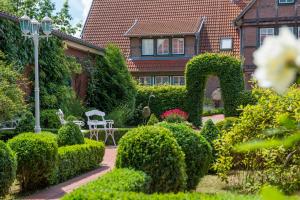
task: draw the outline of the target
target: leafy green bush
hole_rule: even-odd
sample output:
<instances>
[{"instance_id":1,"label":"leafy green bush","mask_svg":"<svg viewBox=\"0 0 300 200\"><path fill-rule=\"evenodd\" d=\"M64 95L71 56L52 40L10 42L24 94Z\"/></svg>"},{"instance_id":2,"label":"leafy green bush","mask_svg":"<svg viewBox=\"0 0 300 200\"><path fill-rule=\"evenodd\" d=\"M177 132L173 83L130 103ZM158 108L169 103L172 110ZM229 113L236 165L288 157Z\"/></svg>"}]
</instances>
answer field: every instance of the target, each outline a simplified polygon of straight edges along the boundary
<instances>
[{"instance_id":1,"label":"leafy green bush","mask_svg":"<svg viewBox=\"0 0 300 200\"><path fill-rule=\"evenodd\" d=\"M300 107L300 93L298 88L291 88L285 95L278 95L270 90L256 89L255 93L260 93L257 105L249 105L243 108L243 111L239 119L234 126L216 142L216 149L220 154L214 167L222 178L226 180L228 172L232 169L246 169L250 171L256 171L257 173L251 173L246 177L249 181L246 187L256 189L261 185L268 183L277 186L285 192L290 193L300 189L300 167L298 145L288 148L283 146L266 149L262 149L258 151L245 153L242 154L234 151L234 146L238 144L248 142L254 140L264 140L269 141L273 139L287 137L293 133L285 131L281 134L277 134L274 128L281 128L280 122L280 118L283 114L300 123L300 117L299 113ZM263 132L267 129L271 129L267 133Z\"/></svg>"},{"instance_id":2,"label":"leafy green bush","mask_svg":"<svg viewBox=\"0 0 300 200\"><path fill-rule=\"evenodd\" d=\"M41 125L43 128L54 129L58 129L61 125L61 123L57 114L57 110L52 109L50 110L42 110L41 115Z\"/></svg>"},{"instance_id":3,"label":"leafy green bush","mask_svg":"<svg viewBox=\"0 0 300 200\"><path fill-rule=\"evenodd\" d=\"M57 154L58 150L56 136L50 133L44 133L39 134L31 133L24 133L19 135L8 141L8 144L15 153L16 153L18 166L17 169L17 178L20 183L21 187L23 191L32 190L47 185L47 179L56 165L57 159Z\"/></svg>"},{"instance_id":4,"label":"leafy green bush","mask_svg":"<svg viewBox=\"0 0 300 200\"><path fill-rule=\"evenodd\" d=\"M207 122L206 120L204 127L201 130L201 134L212 146L214 141L215 140L219 137L220 133L220 132L216 126L210 118Z\"/></svg>"},{"instance_id":5,"label":"leafy green bush","mask_svg":"<svg viewBox=\"0 0 300 200\"><path fill-rule=\"evenodd\" d=\"M112 112L107 115L106 119L113 120L114 122L114 126L120 128L125 127L126 125L126 124L131 117L133 112L132 111L132 110L128 108L129 107L125 105L121 105L117 107L112 111Z\"/></svg>"},{"instance_id":6,"label":"leafy green bush","mask_svg":"<svg viewBox=\"0 0 300 200\"><path fill-rule=\"evenodd\" d=\"M16 158L12 151L11 150L5 143L0 140L0 197L3 196L8 193L10 187L14 181L16 175L16 171L17 165Z\"/></svg>"},{"instance_id":7,"label":"leafy green bush","mask_svg":"<svg viewBox=\"0 0 300 200\"><path fill-rule=\"evenodd\" d=\"M32 132L34 131L35 123L35 119L32 113L33 112L28 111L24 111L26 112L22 115L18 124L15 131L17 133Z\"/></svg>"},{"instance_id":8,"label":"leafy green bush","mask_svg":"<svg viewBox=\"0 0 300 200\"><path fill-rule=\"evenodd\" d=\"M218 131L229 131L230 127L231 129L236 122L237 124L238 118L236 117L228 117L223 120L216 123L216 127L220 130Z\"/></svg>"},{"instance_id":9,"label":"leafy green bush","mask_svg":"<svg viewBox=\"0 0 300 200\"><path fill-rule=\"evenodd\" d=\"M157 117L156 118L155 114L151 114L151 115L147 123L147 125L154 125L158 123L159 123L159 121Z\"/></svg>"},{"instance_id":10,"label":"leafy green bush","mask_svg":"<svg viewBox=\"0 0 300 200\"><path fill-rule=\"evenodd\" d=\"M94 107L107 113L111 112L116 108L122 105L126 105L130 111L133 111L135 106L136 87L133 79L127 68L126 61L120 49L114 45L108 45L105 51L106 53L104 57L101 56L97 58L96 63L91 74L91 78L89 82L87 99L90 107Z\"/></svg>"},{"instance_id":11,"label":"leafy green bush","mask_svg":"<svg viewBox=\"0 0 300 200\"><path fill-rule=\"evenodd\" d=\"M190 121L195 125L201 125L201 117L203 110L204 93L206 82L208 76L213 74L219 77L222 93L222 97L224 101L225 116L234 116L238 114L237 109L239 103L235 100L239 98L240 92L244 90L244 85L243 74L240 60L228 55L225 55L213 53L206 53L200 55L193 58L187 63L186 70L185 74L186 74L187 101L186 103Z\"/></svg>"},{"instance_id":12,"label":"leafy green bush","mask_svg":"<svg viewBox=\"0 0 300 200\"><path fill-rule=\"evenodd\" d=\"M204 137L197 135L193 129L189 127L184 124L167 123L164 122L157 124L170 130L175 138L176 138L177 142L181 148L185 155L186 170L187 176L187 189L191 190L195 188L198 184L200 179L207 173L212 159L212 151L211 147Z\"/></svg>"},{"instance_id":13,"label":"leafy green bush","mask_svg":"<svg viewBox=\"0 0 300 200\"><path fill-rule=\"evenodd\" d=\"M77 125L72 122L68 122L68 123L60 128L58 132L57 138L58 144L59 146L63 146L79 144L83 144L84 142L84 138L78 125Z\"/></svg>"},{"instance_id":14,"label":"leafy green bush","mask_svg":"<svg viewBox=\"0 0 300 200\"><path fill-rule=\"evenodd\" d=\"M63 197L62 200L72 200L76 199L87 200L91 199L108 200L119 200L123 199L134 200L200 200L198 199L205 200L262 200L257 196L251 196L237 195L230 193L226 193L211 195L202 194L197 192L193 193L162 194L155 194L149 195L144 193L148 191L149 183L149 177L145 173L131 170L127 169L117 169L100 178L77 189Z\"/></svg>"},{"instance_id":15,"label":"leafy green bush","mask_svg":"<svg viewBox=\"0 0 300 200\"><path fill-rule=\"evenodd\" d=\"M49 179L50 184L54 184L62 182L68 180L68 179L87 171L97 168L103 160L104 152L105 148L103 143L87 139L85 139L85 143L76 145L61 147L58 148L58 160L57 165L55 169Z\"/></svg>"},{"instance_id":16,"label":"leafy green bush","mask_svg":"<svg viewBox=\"0 0 300 200\"><path fill-rule=\"evenodd\" d=\"M185 189L186 183L186 177L184 155L171 132L167 129L155 126L146 126L137 128L131 130L121 139L119 144L116 165L117 168L131 168L143 171L150 176L151 176L152 180L150 184L150 192L177 192Z\"/></svg>"},{"instance_id":17,"label":"leafy green bush","mask_svg":"<svg viewBox=\"0 0 300 200\"><path fill-rule=\"evenodd\" d=\"M243 106L251 105L255 105L257 103L257 99L255 97L252 93L253 92L245 90L241 92L240 93L238 100L237 98L238 105Z\"/></svg>"},{"instance_id":18,"label":"leafy green bush","mask_svg":"<svg viewBox=\"0 0 300 200\"><path fill-rule=\"evenodd\" d=\"M141 103L142 107L149 105L148 104L150 94L155 96L151 99L150 104L151 112L157 116L159 116L165 111L172 109L179 108L185 111L186 90L184 86L176 86L162 85L160 86L138 86L137 89L136 105L140 105Z\"/></svg>"}]
</instances>

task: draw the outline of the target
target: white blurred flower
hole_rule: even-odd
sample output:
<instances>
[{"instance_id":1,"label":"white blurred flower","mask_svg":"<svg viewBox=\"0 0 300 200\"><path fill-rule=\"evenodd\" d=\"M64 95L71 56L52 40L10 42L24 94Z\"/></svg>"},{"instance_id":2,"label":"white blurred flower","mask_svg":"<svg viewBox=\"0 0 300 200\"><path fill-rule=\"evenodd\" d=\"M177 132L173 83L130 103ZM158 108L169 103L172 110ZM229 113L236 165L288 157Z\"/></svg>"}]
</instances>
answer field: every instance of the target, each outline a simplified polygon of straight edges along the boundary
<instances>
[{"instance_id":1,"label":"white blurred flower","mask_svg":"<svg viewBox=\"0 0 300 200\"><path fill-rule=\"evenodd\" d=\"M281 28L279 36L269 37L264 40L263 44L254 54L254 63L256 64L257 68L254 75L258 82L259 86L264 87L271 87L275 89L278 93L283 93L295 80L297 73L300 68L300 43L290 31L288 28Z\"/></svg>"}]
</instances>

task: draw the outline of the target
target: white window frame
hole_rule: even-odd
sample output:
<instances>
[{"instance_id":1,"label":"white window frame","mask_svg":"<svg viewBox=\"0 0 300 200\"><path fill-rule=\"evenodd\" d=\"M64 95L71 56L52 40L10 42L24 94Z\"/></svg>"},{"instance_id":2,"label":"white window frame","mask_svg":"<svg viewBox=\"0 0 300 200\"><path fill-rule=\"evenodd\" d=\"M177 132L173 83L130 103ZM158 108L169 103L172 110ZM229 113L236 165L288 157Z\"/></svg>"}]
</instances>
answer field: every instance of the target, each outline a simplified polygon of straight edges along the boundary
<instances>
[{"instance_id":1,"label":"white window frame","mask_svg":"<svg viewBox=\"0 0 300 200\"><path fill-rule=\"evenodd\" d=\"M183 38L172 38L172 54L179 55L183 55L185 52L185 39ZM175 47L174 43L177 39L178 44L178 48L177 49L173 48ZM182 50L181 49L180 44L179 46L181 40L183 45ZM175 51L178 50L177 52Z\"/></svg>"},{"instance_id":2,"label":"white window frame","mask_svg":"<svg viewBox=\"0 0 300 200\"><path fill-rule=\"evenodd\" d=\"M171 77L173 78L173 85L185 85L185 77L183 76L175 76ZM178 79L178 82L176 83L175 84L175 79ZM179 80L182 79L184 80ZM181 82L182 81L184 82Z\"/></svg>"},{"instance_id":3,"label":"white window frame","mask_svg":"<svg viewBox=\"0 0 300 200\"><path fill-rule=\"evenodd\" d=\"M142 39L142 56L153 56L154 54L154 39ZM152 41L152 50L149 51L152 53L147 53L147 50L145 53L144 49L145 51L145 45L147 44L143 42L149 42Z\"/></svg>"},{"instance_id":4,"label":"white window frame","mask_svg":"<svg viewBox=\"0 0 300 200\"><path fill-rule=\"evenodd\" d=\"M152 76L143 76L139 77L139 83L142 85L146 85L151 86L152 84Z\"/></svg>"},{"instance_id":5,"label":"white window frame","mask_svg":"<svg viewBox=\"0 0 300 200\"><path fill-rule=\"evenodd\" d=\"M157 50L157 55L169 55L170 53L170 39L168 38L159 38L161 39L157 39L157 48L156 52ZM168 50L161 53L159 53L159 45L160 41L166 41L165 40L169 41L168 42L167 45L168 43L167 47L169 48L166 48ZM163 51L164 49L165 51L165 47L167 46L164 46L164 42L162 44Z\"/></svg>"},{"instance_id":6,"label":"white window frame","mask_svg":"<svg viewBox=\"0 0 300 200\"><path fill-rule=\"evenodd\" d=\"M278 3L281 4L294 4L295 2L295 0L278 0Z\"/></svg>"},{"instance_id":7,"label":"white window frame","mask_svg":"<svg viewBox=\"0 0 300 200\"><path fill-rule=\"evenodd\" d=\"M259 31L259 41L261 46L263 43L263 35L265 39L267 37L270 36L274 36L275 34L275 28L271 27L273 28L260 28Z\"/></svg>"},{"instance_id":8,"label":"white window frame","mask_svg":"<svg viewBox=\"0 0 300 200\"><path fill-rule=\"evenodd\" d=\"M221 38L220 41L220 50L232 50L233 48L233 39L231 38ZM225 45L224 42L230 42L229 47L223 46Z\"/></svg>"},{"instance_id":9,"label":"white window frame","mask_svg":"<svg viewBox=\"0 0 300 200\"><path fill-rule=\"evenodd\" d=\"M169 76L155 76L155 85L169 85L170 84L170 80ZM164 82L163 79L166 78L167 80L167 82ZM160 81L156 80L158 79L162 79ZM161 83L158 83L159 82Z\"/></svg>"}]
</instances>

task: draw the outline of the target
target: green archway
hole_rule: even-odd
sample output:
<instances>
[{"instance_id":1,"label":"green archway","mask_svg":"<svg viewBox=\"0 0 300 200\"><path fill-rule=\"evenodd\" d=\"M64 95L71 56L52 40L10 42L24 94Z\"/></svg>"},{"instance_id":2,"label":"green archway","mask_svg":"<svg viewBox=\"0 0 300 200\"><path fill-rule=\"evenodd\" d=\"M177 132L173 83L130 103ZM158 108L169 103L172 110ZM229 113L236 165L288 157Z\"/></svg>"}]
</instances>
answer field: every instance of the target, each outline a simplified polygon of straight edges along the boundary
<instances>
[{"instance_id":1,"label":"green archway","mask_svg":"<svg viewBox=\"0 0 300 200\"><path fill-rule=\"evenodd\" d=\"M201 117L203 110L203 106L204 92L207 79L209 75L214 75L219 77L222 96L224 102L225 116L234 116L238 114L237 109L239 105L238 100L240 94L244 89L244 85L243 74L241 66L241 61L234 57L228 55L212 53L206 53L195 57L188 62L186 68L185 74L186 78L187 96L187 107L189 114L189 120L195 125L202 125Z\"/></svg>"}]
</instances>

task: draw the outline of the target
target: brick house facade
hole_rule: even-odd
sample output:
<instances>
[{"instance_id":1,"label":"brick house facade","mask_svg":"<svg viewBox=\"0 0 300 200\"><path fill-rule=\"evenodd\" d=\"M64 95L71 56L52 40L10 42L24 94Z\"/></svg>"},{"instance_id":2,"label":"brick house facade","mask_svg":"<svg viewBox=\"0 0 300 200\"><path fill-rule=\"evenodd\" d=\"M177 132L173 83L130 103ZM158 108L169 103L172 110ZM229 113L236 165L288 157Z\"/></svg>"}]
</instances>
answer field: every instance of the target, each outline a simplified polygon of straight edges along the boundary
<instances>
[{"instance_id":1,"label":"brick house facade","mask_svg":"<svg viewBox=\"0 0 300 200\"><path fill-rule=\"evenodd\" d=\"M253 53L263 42L264 38L268 36L277 35L279 31L280 27L287 26L299 39L300 33L300 0L253 0L236 19L234 23L241 31L241 55L244 59L244 70L246 79L249 80L253 72L254 72L255 66L253 63Z\"/></svg>"},{"instance_id":2,"label":"brick house facade","mask_svg":"<svg viewBox=\"0 0 300 200\"><path fill-rule=\"evenodd\" d=\"M141 82L145 84L159 84L163 83L176 84L180 84L184 83L184 74L185 66L189 59L196 55L206 52L224 53L239 57L240 55L240 30L232 23L236 18L247 6L251 0L153 0L149 1L143 0L139 1L135 0L93 0L91 8L82 33L82 38L96 45L105 47L109 43L115 43L121 48L127 60L129 71ZM218 79L213 78L209 80L207 91L208 96L218 85ZM173 43L174 45L177 52L173 53Z\"/></svg>"}]
</instances>

